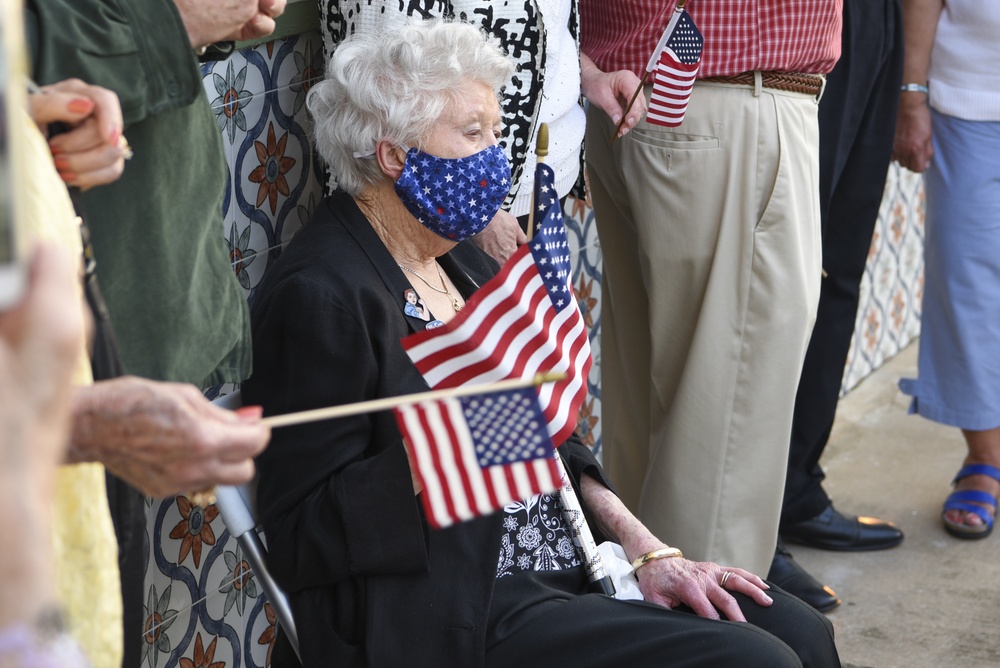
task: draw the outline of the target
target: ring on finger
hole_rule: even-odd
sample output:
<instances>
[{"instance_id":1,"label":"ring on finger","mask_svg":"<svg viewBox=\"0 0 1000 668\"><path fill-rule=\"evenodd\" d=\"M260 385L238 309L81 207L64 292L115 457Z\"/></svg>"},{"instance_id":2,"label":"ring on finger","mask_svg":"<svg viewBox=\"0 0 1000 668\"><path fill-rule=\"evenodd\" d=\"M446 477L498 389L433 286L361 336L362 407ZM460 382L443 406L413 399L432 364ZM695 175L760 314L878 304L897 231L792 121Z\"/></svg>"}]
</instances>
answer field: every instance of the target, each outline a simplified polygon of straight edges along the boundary
<instances>
[{"instance_id":1,"label":"ring on finger","mask_svg":"<svg viewBox=\"0 0 1000 668\"><path fill-rule=\"evenodd\" d=\"M191 503L204 509L211 505L215 504L217 500L215 488L209 489L197 492L191 493L188 497Z\"/></svg>"},{"instance_id":2,"label":"ring on finger","mask_svg":"<svg viewBox=\"0 0 1000 668\"><path fill-rule=\"evenodd\" d=\"M130 160L134 157L134 153L124 135L119 135L118 148L122 151L124 160Z\"/></svg>"},{"instance_id":3,"label":"ring on finger","mask_svg":"<svg viewBox=\"0 0 1000 668\"><path fill-rule=\"evenodd\" d=\"M724 571L720 581L720 588L726 589L727 582L734 573L731 571Z\"/></svg>"}]
</instances>

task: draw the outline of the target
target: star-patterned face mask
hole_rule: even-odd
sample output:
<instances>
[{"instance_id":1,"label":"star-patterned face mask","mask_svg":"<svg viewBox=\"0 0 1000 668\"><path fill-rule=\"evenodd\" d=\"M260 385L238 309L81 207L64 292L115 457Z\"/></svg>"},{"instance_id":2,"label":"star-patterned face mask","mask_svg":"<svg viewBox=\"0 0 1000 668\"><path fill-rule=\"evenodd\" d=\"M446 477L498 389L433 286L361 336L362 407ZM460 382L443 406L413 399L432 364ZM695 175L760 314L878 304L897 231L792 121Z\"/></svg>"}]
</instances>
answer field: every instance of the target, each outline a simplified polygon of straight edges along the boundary
<instances>
[{"instance_id":1,"label":"star-patterned face mask","mask_svg":"<svg viewBox=\"0 0 1000 668\"><path fill-rule=\"evenodd\" d=\"M499 210L510 189L510 166L501 146L495 145L465 158L442 158L430 155L414 147L408 150L402 172L394 187L407 210L422 224L435 233L447 239L458 242L469 238L482 231Z\"/></svg>"}]
</instances>

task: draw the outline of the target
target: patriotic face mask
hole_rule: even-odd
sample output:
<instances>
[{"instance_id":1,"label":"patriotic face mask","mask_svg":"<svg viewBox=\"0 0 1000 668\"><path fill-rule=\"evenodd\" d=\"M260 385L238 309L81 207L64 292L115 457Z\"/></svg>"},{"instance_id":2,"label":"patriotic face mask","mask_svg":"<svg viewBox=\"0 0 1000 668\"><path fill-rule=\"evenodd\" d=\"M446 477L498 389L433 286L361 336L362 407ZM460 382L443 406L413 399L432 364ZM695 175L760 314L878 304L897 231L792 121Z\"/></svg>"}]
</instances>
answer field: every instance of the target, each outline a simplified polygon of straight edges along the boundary
<instances>
[{"instance_id":1,"label":"patriotic face mask","mask_svg":"<svg viewBox=\"0 0 1000 668\"><path fill-rule=\"evenodd\" d=\"M401 175L395 185L395 190L406 208L419 222L438 235L457 242L467 239L482 231L499 210L510 189L510 166L501 146L495 145L465 158L440 158L426 153L414 147L408 150Z\"/></svg>"}]
</instances>

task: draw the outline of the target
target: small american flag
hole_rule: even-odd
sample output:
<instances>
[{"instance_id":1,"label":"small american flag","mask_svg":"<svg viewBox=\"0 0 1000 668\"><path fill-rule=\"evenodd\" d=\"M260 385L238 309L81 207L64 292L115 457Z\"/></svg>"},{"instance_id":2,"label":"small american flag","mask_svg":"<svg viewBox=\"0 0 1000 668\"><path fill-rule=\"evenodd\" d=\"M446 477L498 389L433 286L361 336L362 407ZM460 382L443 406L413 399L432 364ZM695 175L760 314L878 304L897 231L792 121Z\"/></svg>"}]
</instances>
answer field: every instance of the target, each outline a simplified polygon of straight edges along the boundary
<instances>
[{"instance_id":1,"label":"small american flag","mask_svg":"<svg viewBox=\"0 0 1000 668\"><path fill-rule=\"evenodd\" d=\"M677 127L682 123L694 83L699 69L703 45L703 37L686 10L681 10L675 24L672 20L667 28L670 33L658 58L653 76L653 87L646 120L652 124L670 127Z\"/></svg>"},{"instance_id":2,"label":"small american flag","mask_svg":"<svg viewBox=\"0 0 1000 668\"><path fill-rule=\"evenodd\" d=\"M544 372L563 372L568 374L564 380L539 386L538 395L553 442L559 446L575 429L579 410L587 394L586 381L592 362L588 333L571 284L571 263L561 207L554 185L554 172L547 164L539 163L536 170L535 199L537 230L532 241L518 249L505 264L499 273L477 291L459 314L442 327L413 334L401 340L404 349L432 388L440 389L495 382L512 378L527 379Z\"/></svg>"},{"instance_id":3,"label":"small american flag","mask_svg":"<svg viewBox=\"0 0 1000 668\"><path fill-rule=\"evenodd\" d=\"M494 512L510 502L529 498L535 494L552 492L560 487L560 476L555 459L555 449L545 427L546 422L533 387L516 390L422 402L394 408L396 419L424 488L422 497L427 519L432 526L439 528Z\"/></svg>"}]
</instances>

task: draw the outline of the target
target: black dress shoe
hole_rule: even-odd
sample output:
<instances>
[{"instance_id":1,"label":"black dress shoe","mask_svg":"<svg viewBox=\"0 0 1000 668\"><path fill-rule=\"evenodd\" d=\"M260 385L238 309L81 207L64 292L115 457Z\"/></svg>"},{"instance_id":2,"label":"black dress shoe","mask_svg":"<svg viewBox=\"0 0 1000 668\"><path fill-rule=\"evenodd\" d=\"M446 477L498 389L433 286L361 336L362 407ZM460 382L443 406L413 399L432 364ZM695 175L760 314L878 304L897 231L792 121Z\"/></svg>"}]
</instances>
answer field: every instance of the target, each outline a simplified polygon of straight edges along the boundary
<instances>
[{"instance_id":1,"label":"black dress shoe","mask_svg":"<svg viewBox=\"0 0 1000 668\"><path fill-rule=\"evenodd\" d=\"M786 541L824 550L845 551L862 551L886 549L897 545L903 541L903 532L890 522L869 517L846 516L837 511L831 504L819 515L809 520L785 527L780 530L781 537Z\"/></svg>"},{"instance_id":2,"label":"black dress shoe","mask_svg":"<svg viewBox=\"0 0 1000 668\"><path fill-rule=\"evenodd\" d=\"M768 575L767 580L787 592L797 597L820 612L827 612L837 607L842 602L834 591L829 587L822 584L800 566L779 541Z\"/></svg>"}]
</instances>

